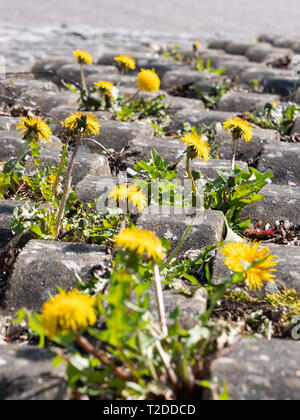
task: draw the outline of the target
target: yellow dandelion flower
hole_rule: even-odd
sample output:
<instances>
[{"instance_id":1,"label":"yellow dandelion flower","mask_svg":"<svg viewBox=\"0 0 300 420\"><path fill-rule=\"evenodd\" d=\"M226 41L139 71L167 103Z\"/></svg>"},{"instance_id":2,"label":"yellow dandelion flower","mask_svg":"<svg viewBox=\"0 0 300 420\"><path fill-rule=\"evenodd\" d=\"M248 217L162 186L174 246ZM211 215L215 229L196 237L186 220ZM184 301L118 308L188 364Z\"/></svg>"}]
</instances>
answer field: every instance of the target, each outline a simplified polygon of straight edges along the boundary
<instances>
[{"instance_id":1,"label":"yellow dandelion flower","mask_svg":"<svg viewBox=\"0 0 300 420\"><path fill-rule=\"evenodd\" d=\"M225 265L231 270L238 273L245 272L245 277L249 285L250 290L257 289L261 290L264 282L274 283L275 275L271 273L277 270L275 269L277 262L272 260L276 257L270 255L271 250L267 247L259 248L262 242L245 242L233 243L228 243L220 250L226 258L224 260ZM246 271L247 265L253 265L251 264L256 264Z\"/></svg>"},{"instance_id":2,"label":"yellow dandelion flower","mask_svg":"<svg viewBox=\"0 0 300 420\"><path fill-rule=\"evenodd\" d=\"M126 201L130 202L133 206L138 208L139 214L143 211L146 206L147 202L147 198L145 194L138 186L132 185L122 184L122 185L114 187L109 196L110 200L113 200L119 204L120 201Z\"/></svg>"},{"instance_id":3,"label":"yellow dandelion flower","mask_svg":"<svg viewBox=\"0 0 300 420\"><path fill-rule=\"evenodd\" d=\"M114 86L113 84L107 81L97 81L99 82L95 82L94 85L100 89L110 92L113 90Z\"/></svg>"},{"instance_id":4,"label":"yellow dandelion flower","mask_svg":"<svg viewBox=\"0 0 300 420\"><path fill-rule=\"evenodd\" d=\"M198 47L202 46L202 43L199 41L195 41L193 45L194 45L195 48L200 48Z\"/></svg>"},{"instance_id":5,"label":"yellow dandelion flower","mask_svg":"<svg viewBox=\"0 0 300 420\"><path fill-rule=\"evenodd\" d=\"M234 135L238 138L242 139L243 136L244 138L246 143L252 140L253 136L253 129L250 123L247 122L247 121L237 117L233 118L230 118L225 122L223 124L224 129L229 132L233 132Z\"/></svg>"},{"instance_id":6,"label":"yellow dandelion flower","mask_svg":"<svg viewBox=\"0 0 300 420\"><path fill-rule=\"evenodd\" d=\"M97 121L97 117L88 113L84 113L76 112L67 117L66 119L62 124L70 135L82 135L80 136L88 135L92 135L97 136L100 132L100 126Z\"/></svg>"},{"instance_id":7,"label":"yellow dandelion flower","mask_svg":"<svg viewBox=\"0 0 300 420\"><path fill-rule=\"evenodd\" d=\"M60 333L72 331L74 332L79 331L95 324L97 319L97 313L96 309L97 299L85 294L83 294L76 290L70 292L62 291L57 295L44 304L41 317L41 320L43 327L50 338Z\"/></svg>"},{"instance_id":8,"label":"yellow dandelion flower","mask_svg":"<svg viewBox=\"0 0 300 420\"><path fill-rule=\"evenodd\" d=\"M87 64L91 65L93 62L92 56L87 52L80 50L76 50L75 49L73 58L77 60L79 64Z\"/></svg>"},{"instance_id":9,"label":"yellow dandelion flower","mask_svg":"<svg viewBox=\"0 0 300 420\"><path fill-rule=\"evenodd\" d=\"M123 248L136 253L141 256L147 256L148 259L153 259L154 261L163 259L164 254L161 242L159 238L154 234L156 233L146 230L142 230L135 227L123 229L115 239L115 244L116 248Z\"/></svg>"},{"instance_id":10,"label":"yellow dandelion flower","mask_svg":"<svg viewBox=\"0 0 300 420\"><path fill-rule=\"evenodd\" d=\"M43 142L49 142L52 135L51 130L47 123L45 123L42 119L35 117L23 117L17 126L17 130L21 130L20 136L23 136L24 139L31 139L40 140Z\"/></svg>"},{"instance_id":11,"label":"yellow dandelion flower","mask_svg":"<svg viewBox=\"0 0 300 420\"><path fill-rule=\"evenodd\" d=\"M160 79L158 75L156 74L154 70L148 70L142 69L138 76L137 77L137 83L138 87L141 91L152 92L156 92L159 90L160 86Z\"/></svg>"},{"instance_id":12,"label":"yellow dandelion flower","mask_svg":"<svg viewBox=\"0 0 300 420\"><path fill-rule=\"evenodd\" d=\"M135 70L136 68L136 64L135 60L131 57L126 55L122 55L120 56L114 58L114 59L121 67L122 68L127 68L131 70Z\"/></svg>"},{"instance_id":13,"label":"yellow dandelion flower","mask_svg":"<svg viewBox=\"0 0 300 420\"><path fill-rule=\"evenodd\" d=\"M205 163L209 160L210 156L210 146L209 146L207 138L203 136L201 136L194 134L188 133L188 134L179 140L190 149L190 155L192 158L196 157L199 159L203 158L203 160Z\"/></svg>"}]
</instances>

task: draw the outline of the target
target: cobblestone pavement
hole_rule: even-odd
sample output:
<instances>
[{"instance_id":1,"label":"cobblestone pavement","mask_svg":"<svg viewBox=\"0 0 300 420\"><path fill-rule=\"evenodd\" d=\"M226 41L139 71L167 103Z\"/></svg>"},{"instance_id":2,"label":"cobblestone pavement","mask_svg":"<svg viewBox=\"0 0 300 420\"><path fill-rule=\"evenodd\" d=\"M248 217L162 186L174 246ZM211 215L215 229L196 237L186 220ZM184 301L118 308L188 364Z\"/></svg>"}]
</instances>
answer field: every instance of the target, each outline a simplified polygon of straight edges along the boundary
<instances>
[{"instance_id":1,"label":"cobblestone pavement","mask_svg":"<svg viewBox=\"0 0 300 420\"><path fill-rule=\"evenodd\" d=\"M197 50L205 65L210 62L210 69L227 69L220 73L195 70L194 34L174 34L127 30L106 31L93 26L73 25L65 27L43 26L27 28L7 23L0 27L0 49L3 61L0 85L0 163L19 155L24 145L16 133L16 126L20 116L32 111L47 120L56 136L41 148L41 162L58 164L62 144L58 122L79 108L78 95L66 89L65 81L80 84L79 68L72 58L75 47L91 52L94 65L85 66L87 87L92 87L97 80L106 80L117 85L120 73L113 58L120 53L131 54L136 60L138 70L124 76L120 89L122 94L129 97L136 92L137 71L143 68L155 69L161 80L160 93L164 95L170 118L164 126L164 138L157 136L149 121L122 122L105 109L95 112L102 127L97 140L106 148L121 152L121 162L131 177L133 164L138 160L147 159L153 147L173 166L177 164L179 178L184 181L184 169L179 158L185 152L179 140L179 133L187 123L194 126L217 124L212 138L221 159L211 159L208 164L192 163L207 178L217 177L218 171L229 168L232 154L232 136L222 130L222 123L231 116L246 117L244 113L262 110L267 105L279 109L291 100L300 106L300 83L297 64L300 51L300 36L255 34L257 41L246 35L219 37L210 32L200 37L203 44ZM68 289L75 287L78 281L74 268L84 282L89 280L93 267L108 261L105 246L87 244L30 240L26 237L14 237L10 228L15 206L21 206L20 200L0 200L0 261L5 263L0 269L0 398L32 399L36 393L40 398L49 399L54 396L37 378L54 377L49 354L32 347L25 351L7 344L19 332L11 323L11 315L22 306L38 312L50 294L55 294L58 286ZM252 166L263 172L271 171L275 177L263 189L264 199L245 213L256 224L265 225L267 232L274 232L266 240L278 261L275 285L261 292L277 292L284 287L293 288L300 295L300 117L290 124L286 133L255 125L253 141L239 144L236 163L245 170ZM242 339L212 364L212 375L229 384L229 392L237 399L298 399L300 394L299 349L296 331L295 340ZM94 144L85 139L77 157L72 181L79 200L91 203L114 181L115 168ZM197 217L184 251L194 250L218 243L222 238L225 226L223 212L208 210L204 217ZM174 248L190 223L190 217L166 214L158 215L145 212L137 219L137 225L156 231L159 236L168 238ZM191 299L172 290L165 291L166 311L170 314L178 304L181 310L180 322L190 326L207 306L207 291L203 288ZM213 266L213 281L229 276L218 251ZM183 62L164 56L165 47L176 43ZM66 398L64 383L59 374L55 383L59 388L55 394L56 398ZM279 313L264 314L270 322L269 335ZM31 174L34 169L33 161L29 155L24 168ZM20 366L22 366L22 390L19 386ZM33 11L40 16L41 8Z\"/></svg>"},{"instance_id":2,"label":"cobblestone pavement","mask_svg":"<svg viewBox=\"0 0 300 420\"><path fill-rule=\"evenodd\" d=\"M63 24L84 23L107 29L107 28L139 29L145 29L178 33L178 32L209 33L220 32L246 34L254 36L258 33L264 31L271 33L297 34L299 30L300 7L298 0L290 0L288 4L280 0L254 0L247 2L236 0L223 1L219 0L202 1L192 0L126 0L88 0L84 2L77 0L55 0L47 1L27 0L25 4L22 0L1 0L0 7L0 20L10 24Z\"/></svg>"}]
</instances>

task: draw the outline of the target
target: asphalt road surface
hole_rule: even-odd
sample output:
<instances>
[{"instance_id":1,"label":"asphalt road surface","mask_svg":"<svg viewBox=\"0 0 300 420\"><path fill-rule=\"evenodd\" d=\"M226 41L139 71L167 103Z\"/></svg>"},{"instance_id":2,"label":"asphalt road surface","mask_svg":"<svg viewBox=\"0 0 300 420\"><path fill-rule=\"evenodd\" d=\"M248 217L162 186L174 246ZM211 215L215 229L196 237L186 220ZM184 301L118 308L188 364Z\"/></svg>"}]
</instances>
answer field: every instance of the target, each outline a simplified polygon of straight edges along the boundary
<instances>
[{"instance_id":1,"label":"asphalt road surface","mask_svg":"<svg viewBox=\"0 0 300 420\"><path fill-rule=\"evenodd\" d=\"M252 0L248 1L242 0L0 0L0 21L13 25L73 24L77 23L95 25L103 29L143 29L176 33L181 32L204 33L234 33L255 36L262 32L288 34L300 34L300 0Z\"/></svg>"}]
</instances>

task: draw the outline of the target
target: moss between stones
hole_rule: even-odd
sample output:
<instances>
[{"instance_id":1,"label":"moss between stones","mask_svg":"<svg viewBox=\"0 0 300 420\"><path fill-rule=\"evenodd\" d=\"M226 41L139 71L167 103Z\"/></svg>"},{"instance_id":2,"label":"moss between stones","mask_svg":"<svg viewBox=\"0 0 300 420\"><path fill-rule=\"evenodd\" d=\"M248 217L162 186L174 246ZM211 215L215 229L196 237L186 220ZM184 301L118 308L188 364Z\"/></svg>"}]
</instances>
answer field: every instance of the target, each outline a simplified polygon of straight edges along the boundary
<instances>
[{"instance_id":1,"label":"moss between stones","mask_svg":"<svg viewBox=\"0 0 300 420\"><path fill-rule=\"evenodd\" d=\"M254 299L252 298L244 291L237 289L225 295L225 299L229 299L234 300L239 303L249 304L250 303L254 301Z\"/></svg>"},{"instance_id":2,"label":"moss between stones","mask_svg":"<svg viewBox=\"0 0 300 420\"><path fill-rule=\"evenodd\" d=\"M273 294L272 295L266 294L265 300L275 308L278 309L282 309L284 312L283 319L287 321L292 321L295 315L300 315L300 299L297 293L294 289L285 289L279 293Z\"/></svg>"}]
</instances>

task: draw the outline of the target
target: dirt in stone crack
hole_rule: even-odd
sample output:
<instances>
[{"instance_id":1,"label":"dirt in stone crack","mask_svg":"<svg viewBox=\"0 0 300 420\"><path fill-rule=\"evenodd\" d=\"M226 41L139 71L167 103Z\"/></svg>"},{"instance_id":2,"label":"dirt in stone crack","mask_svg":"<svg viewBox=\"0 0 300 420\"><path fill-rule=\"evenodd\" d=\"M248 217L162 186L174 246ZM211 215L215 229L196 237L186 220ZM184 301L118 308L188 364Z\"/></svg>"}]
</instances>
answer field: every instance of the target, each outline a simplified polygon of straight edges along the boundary
<instances>
[{"instance_id":1,"label":"dirt in stone crack","mask_svg":"<svg viewBox=\"0 0 300 420\"><path fill-rule=\"evenodd\" d=\"M281 137L281 141L283 142L294 143L300 143L300 133L298 132L296 132L289 136L288 135L286 136Z\"/></svg>"},{"instance_id":2,"label":"dirt in stone crack","mask_svg":"<svg viewBox=\"0 0 300 420\"><path fill-rule=\"evenodd\" d=\"M267 243L272 243L280 245L287 245L300 246L300 225L286 220L283 221L277 221L273 224L268 224L263 226L262 222L250 227L249 229L245 230L244 235L245 236L250 239L263 241Z\"/></svg>"},{"instance_id":3,"label":"dirt in stone crack","mask_svg":"<svg viewBox=\"0 0 300 420\"><path fill-rule=\"evenodd\" d=\"M241 332L239 333L245 336L252 336L255 334L259 334L265 336L268 334L270 324L272 327L272 338L284 338L289 337L290 327L287 323L283 322L282 315L282 311L277 310L265 301L248 297L250 302L244 303L230 298L220 301L213 312L213 316L216 321L221 318L230 324L237 326L238 324Z\"/></svg>"}]
</instances>

